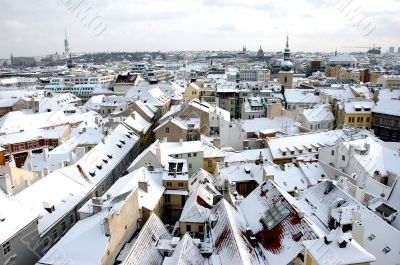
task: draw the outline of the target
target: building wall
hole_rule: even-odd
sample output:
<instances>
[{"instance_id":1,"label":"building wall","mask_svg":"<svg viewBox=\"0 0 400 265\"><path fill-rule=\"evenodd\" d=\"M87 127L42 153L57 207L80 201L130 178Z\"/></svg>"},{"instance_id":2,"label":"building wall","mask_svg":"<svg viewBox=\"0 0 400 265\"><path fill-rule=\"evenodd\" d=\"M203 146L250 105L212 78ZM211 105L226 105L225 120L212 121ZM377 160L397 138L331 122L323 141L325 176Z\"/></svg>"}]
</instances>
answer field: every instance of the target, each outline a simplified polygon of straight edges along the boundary
<instances>
[{"instance_id":1,"label":"building wall","mask_svg":"<svg viewBox=\"0 0 400 265\"><path fill-rule=\"evenodd\" d=\"M187 130L180 127L170 121L169 120L166 124L161 127L159 127L155 134L156 139L158 139L162 140L167 137L168 142L179 142L182 138L182 140L186 141L187 137Z\"/></svg>"},{"instance_id":2,"label":"building wall","mask_svg":"<svg viewBox=\"0 0 400 265\"><path fill-rule=\"evenodd\" d=\"M203 223L199 223L183 222L179 222L180 232L181 235L183 235L186 233L195 232L201 234L203 234L205 230L205 224ZM186 226L190 226L190 229L189 231L188 229L189 227Z\"/></svg>"},{"instance_id":3,"label":"building wall","mask_svg":"<svg viewBox=\"0 0 400 265\"><path fill-rule=\"evenodd\" d=\"M211 157L209 158L204 158L203 163L203 169L212 174L215 172L217 165L217 163L222 162L224 161L224 157Z\"/></svg>"},{"instance_id":4,"label":"building wall","mask_svg":"<svg viewBox=\"0 0 400 265\"><path fill-rule=\"evenodd\" d=\"M372 115L373 127L375 135L382 139L383 140L388 141L399 142L400 140L400 116L386 115L387 114L375 113L373 111Z\"/></svg>"},{"instance_id":5,"label":"building wall","mask_svg":"<svg viewBox=\"0 0 400 265\"><path fill-rule=\"evenodd\" d=\"M193 84L189 84L189 85L185 91L184 94L184 99L187 100L199 99L200 95L200 91L193 86Z\"/></svg>"},{"instance_id":6,"label":"building wall","mask_svg":"<svg viewBox=\"0 0 400 265\"><path fill-rule=\"evenodd\" d=\"M38 234L37 223L35 219L33 222L29 224L22 230L9 240L5 242L2 242L0 252L0 264L9 265L19 265L34 264L45 254L41 245L42 240ZM8 241L11 247L11 252L4 254L4 250L3 247Z\"/></svg>"},{"instance_id":7,"label":"building wall","mask_svg":"<svg viewBox=\"0 0 400 265\"><path fill-rule=\"evenodd\" d=\"M291 89L293 85L293 72L286 72L283 71L279 72L279 83L287 89Z\"/></svg>"},{"instance_id":8,"label":"building wall","mask_svg":"<svg viewBox=\"0 0 400 265\"><path fill-rule=\"evenodd\" d=\"M140 217L138 202L138 189L137 189L131 193L127 199L124 204L119 210L119 212L111 212L105 219L105 223L106 229L110 236L108 244L105 255L103 256L101 264L104 265L111 265L115 263L115 260L118 255L124 244L128 242L134 233L138 229L137 222Z\"/></svg>"},{"instance_id":9,"label":"building wall","mask_svg":"<svg viewBox=\"0 0 400 265\"><path fill-rule=\"evenodd\" d=\"M203 153L202 151L200 152L195 152L196 154L195 156L193 151L193 153L186 153L175 155L170 155L173 157L179 159L186 159L188 164L188 175L191 176L199 169L203 167Z\"/></svg>"}]
</instances>

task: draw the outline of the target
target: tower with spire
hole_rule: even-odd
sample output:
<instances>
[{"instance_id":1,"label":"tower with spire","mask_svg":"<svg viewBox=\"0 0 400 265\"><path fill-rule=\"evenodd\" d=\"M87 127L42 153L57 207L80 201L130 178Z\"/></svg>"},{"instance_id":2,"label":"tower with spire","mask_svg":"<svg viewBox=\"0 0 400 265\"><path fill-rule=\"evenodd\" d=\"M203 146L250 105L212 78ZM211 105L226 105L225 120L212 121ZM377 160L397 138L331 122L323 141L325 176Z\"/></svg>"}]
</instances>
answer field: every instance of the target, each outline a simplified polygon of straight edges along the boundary
<instances>
[{"instance_id":1,"label":"tower with spire","mask_svg":"<svg viewBox=\"0 0 400 265\"><path fill-rule=\"evenodd\" d=\"M284 89L287 88L292 88L293 79L294 71L293 72L294 67L293 63L291 61L291 52L289 46L289 37L287 34L286 39L286 45L284 51L284 56L283 61L280 68L279 77L280 83Z\"/></svg>"},{"instance_id":2,"label":"tower with spire","mask_svg":"<svg viewBox=\"0 0 400 265\"><path fill-rule=\"evenodd\" d=\"M69 44L67 36L67 30L65 26L65 32L64 47L64 56L66 56L70 53Z\"/></svg>"}]
</instances>

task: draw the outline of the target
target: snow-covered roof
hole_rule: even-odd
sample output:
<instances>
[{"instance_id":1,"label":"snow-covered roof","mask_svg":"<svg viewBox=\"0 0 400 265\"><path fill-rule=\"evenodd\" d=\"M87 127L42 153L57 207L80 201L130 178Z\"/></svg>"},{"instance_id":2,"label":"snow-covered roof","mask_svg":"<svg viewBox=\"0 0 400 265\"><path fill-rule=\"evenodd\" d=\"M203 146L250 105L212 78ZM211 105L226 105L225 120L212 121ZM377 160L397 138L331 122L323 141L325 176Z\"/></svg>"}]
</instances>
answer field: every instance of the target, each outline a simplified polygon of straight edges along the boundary
<instances>
[{"instance_id":1,"label":"snow-covered roof","mask_svg":"<svg viewBox=\"0 0 400 265\"><path fill-rule=\"evenodd\" d=\"M305 241L302 243L307 250L320 265L341 264L359 264L373 262L377 259L373 255L369 253L359 244L355 240L351 240L348 235L343 233L340 228L336 228L338 229L332 230L327 236L328 243L327 244L323 238ZM338 243L346 242L346 247L340 247Z\"/></svg>"},{"instance_id":2,"label":"snow-covered roof","mask_svg":"<svg viewBox=\"0 0 400 265\"><path fill-rule=\"evenodd\" d=\"M87 153L76 163L53 172L46 177L41 179L19 193L15 196L22 204L42 217L38 220L38 226L39 234L44 233L62 217L74 208L84 198L91 192L93 188L107 176L119 163L133 147L138 141L138 137L123 125L118 125L110 135L106 137L104 142L100 143ZM50 213L45 210L46 205L54 206L55 210Z\"/></svg>"},{"instance_id":3,"label":"snow-covered roof","mask_svg":"<svg viewBox=\"0 0 400 265\"><path fill-rule=\"evenodd\" d=\"M274 159L286 157L292 157L298 155L309 153L313 153L317 152L319 148L328 145L333 145L340 139L345 136L342 130L335 130L337 131L322 132L303 134L296 135L277 138L266 139L273 158ZM293 156L291 153L293 150ZM286 151L286 154L282 153ZM308 150L311 149L311 152Z\"/></svg>"},{"instance_id":4,"label":"snow-covered roof","mask_svg":"<svg viewBox=\"0 0 400 265\"><path fill-rule=\"evenodd\" d=\"M303 115L307 121L311 123L316 122L330 121L334 121L335 119L331 110L329 106L324 105L322 106L317 106L311 109L307 109L303 110Z\"/></svg>"},{"instance_id":5,"label":"snow-covered roof","mask_svg":"<svg viewBox=\"0 0 400 265\"><path fill-rule=\"evenodd\" d=\"M246 226L238 212L223 198L211 211L211 216L210 218L212 223L211 232L212 239L215 247L215 251L219 256L222 265L243 264L260 264L255 250L245 236L246 232Z\"/></svg>"},{"instance_id":6,"label":"snow-covered roof","mask_svg":"<svg viewBox=\"0 0 400 265\"><path fill-rule=\"evenodd\" d=\"M303 103L310 104L317 104L321 102L321 100L320 96L314 94L315 90L301 89L286 89L284 93L285 95L286 102L289 104L299 103L299 104Z\"/></svg>"},{"instance_id":7,"label":"snow-covered roof","mask_svg":"<svg viewBox=\"0 0 400 265\"><path fill-rule=\"evenodd\" d=\"M294 134L299 133L299 128L301 125L300 123L288 117L280 116L282 117L274 117L273 119L269 118L258 118L247 120L241 120L242 128L247 132L251 132L258 133L262 131L271 129L279 132L283 132L289 134Z\"/></svg>"},{"instance_id":8,"label":"snow-covered roof","mask_svg":"<svg viewBox=\"0 0 400 265\"><path fill-rule=\"evenodd\" d=\"M329 57L329 62L357 62L357 60L353 55L347 54L339 54L334 56L330 58Z\"/></svg>"},{"instance_id":9,"label":"snow-covered roof","mask_svg":"<svg viewBox=\"0 0 400 265\"><path fill-rule=\"evenodd\" d=\"M258 165L253 162L234 163L234 161L232 165L226 167L221 165L217 179L218 184L221 185L223 184L223 181L227 180L231 183L244 182L254 181L259 184L263 182L263 165L261 164Z\"/></svg>"},{"instance_id":10,"label":"snow-covered roof","mask_svg":"<svg viewBox=\"0 0 400 265\"><path fill-rule=\"evenodd\" d=\"M366 114L371 113L372 108L376 107L375 106L375 103L372 101L353 101L351 102L344 102L340 103L339 108L340 108L345 111L346 114L353 113Z\"/></svg>"},{"instance_id":11,"label":"snow-covered roof","mask_svg":"<svg viewBox=\"0 0 400 265\"><path fill-rule=\"evenodd\" d=\"M297 255L303 251L303 246L301 242L305 240L311 240L319 238L320 232L307 218L302 217L301 209L294 198L280 188L272 181L267 181L262 184L250 194L238 205L239 211L244 217L248 225L255 236L264 255L267 264L288 264L297 257Z\"/></svg>"},{"instance_id":12,"label":"snow-covered roof","mask_svg":"<svg viewBox=\"0 0 400 265\"><path fill-rule=\"evenodd\" d=\"M153 212L141 230L133 245L130 249L126 257L122 263L124 265L131 265L154 264L162 264L163 260L163 256L157 248L157 243L159 239L172 239L172 237L165 227L161 220Z\"/></svg>"},{"instance_id":13,"label":"snow-covered roof","mask_svg":"<svg viewBox=\"0 0 400 265\"><path fill-rule=\"evenodd\" d=\"M319 227L327 232L329 215L332 208L343 209L349 209L351 217L354 215L360 222L364 229L362 246L377 258L374 264L396 264L400 259L400 247L397 240L400 236L400 231L386 222L380 217L361 204L356 201L350 196L338 187L333 184L332 189L326 194L327 180L322 182L303 191L300 198L299 202L304 210L306 215L318 225ZM338 200L344 201L342 206L337 207ZM386 247L390 248L388 252L383 251Z\"/></svg>"},{"instance_id":14,"label":"snow-covered roof","mask_svg":"<svg viewBox=\"0 0 400 265\"><path fill-rule=\"evenodd\" d=\"M196 190L192 192L188 199L186 201L180 217L179 222L196 223L206 223L210 210L208 209L212 208L213 194L207 191L203 186L199 186ZM211 200L211 205L210 203Z\"/></svg>"},{"instance_id":15,"label":"snow-covered roof","mask_svg":"<svg viewBox=\"0 0 400 265\"><path fill-rule=\"evenodd\" d=\"M145 134L148 131L152 124L151 123L146 121L140 114L135 111L134 111L132 115L128 116L124 121L124 125L125 123L126 125L137 133L139 134L141 133Z\"/></svg>"},{"instance_id":16,"label":"snow-covered roof","mask_svg":"<svg viewBox=\"0 0 400 265\"><path fill-rule=\"evenodd\" d=\"M272 176L274 181L284 190L288 192L292 192L295 190L303 190L307 188L309 184L308 180L304 175L300 168L299 168L294 164L285 164L280 166L276 165L271 165L263 167L267 176L267 177Z\"/></svg>"},{"instance_id":17,"label":"snow-covered roof","mask_svg":"<svg viewBox=\"0 0 400 265\"><path fill-rule=\"evenodd\" d=\"M193 129L197 129L197 131L200 127L200 119L198 118L189 118L185 119L178 117L174 117L166 120L164 122L154 129L154 131L158 131L161 127L162 128L169 123L172 123L182 129L186 130Z\"/></svg>"},{"instance_id":18,"label":"snow-covered roof","mask_svg":"<svg viewBox=\"0 0 400 265\"><path fill-rule=\"evenodd\" d=\"M197 152L203 152L203 146L201 141L188 141L186 142L161 142L160 145L161 151L164 152L169 155L182 154Z\"/></svg>"},{"instance_id":19,"label":"snow-covered roof","mask_svg":"<svg viewBox=\"0 0 400 265\"><path fill-rule=\"evenodd\" d=\"M165 257L163 265L203 265L205 260L201 254L199 249L194 243L192 238L186 233L181 239L170 257Z\"/></svg>"}]
</instances>

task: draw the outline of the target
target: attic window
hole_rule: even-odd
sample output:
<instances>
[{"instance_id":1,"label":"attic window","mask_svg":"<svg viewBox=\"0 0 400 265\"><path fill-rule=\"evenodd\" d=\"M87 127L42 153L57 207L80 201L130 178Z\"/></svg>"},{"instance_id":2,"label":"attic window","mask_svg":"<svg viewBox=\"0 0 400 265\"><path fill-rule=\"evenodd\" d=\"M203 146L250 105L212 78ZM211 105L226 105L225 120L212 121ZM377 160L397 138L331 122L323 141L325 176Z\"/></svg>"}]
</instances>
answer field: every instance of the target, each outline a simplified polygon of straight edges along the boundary
<instances>
[{"instance_id":1,"label":"attic window","mask_svg":"<svg viewBox=\"0 0 400 265\"><path fill-rule=\"evenodd\" d=\"M372 234L367 238L371 241L376 237L374 236L376 235Z\"/></svg>"},{"instance_id":2,"label":"attic window","mask_svg":"<svg viewBox=\"0 0 400 265\"><path fill-rule=\"evenodd\" d=\"M49 212L49 213L53 213L51 212L55 211L55 207L53 206L49 207L45 207L45 210Z\"/></svg>"},{"instance_id":3,"label":"attic window","mask_svg":"<svg viewBox=\"0 0 400 265\"><path fill-rule=\"evenodd\" d=\"M391 251L391 248L387 246L388 247L386 247L381 251L385 254L386 254Z\"/></svg>"}]
</instances>

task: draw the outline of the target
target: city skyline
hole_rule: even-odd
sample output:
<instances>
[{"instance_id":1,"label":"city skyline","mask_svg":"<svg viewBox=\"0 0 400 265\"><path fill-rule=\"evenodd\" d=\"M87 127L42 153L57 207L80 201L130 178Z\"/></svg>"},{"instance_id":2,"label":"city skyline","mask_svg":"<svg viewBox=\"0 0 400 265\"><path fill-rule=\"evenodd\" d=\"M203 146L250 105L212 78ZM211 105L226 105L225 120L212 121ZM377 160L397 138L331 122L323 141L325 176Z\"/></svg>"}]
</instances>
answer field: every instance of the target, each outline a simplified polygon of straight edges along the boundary
<instances>
[{"instance_id":1,"label":"city skyline","mask_svg":"<svg viewBox=\"0 0 400 265\"><path fill-rule=\"evenodd\" d=\"M366 51L366 49L346 48L359 46L372 47L374 43L378 46L382 46L385 52L389 46L398 46L392 25L398 25L399 19L395 11L400 4L394 0L387 0L385 5L371 1L341 0L328 0L324 1L304 0L293 3L284 3L272 1L254 1L243 3L239 1L211 0L192 1L189 5L182 0L159 0L150 2L126 1L107 3L103 1L73 0L44 1L33 3L18 0L4 2L0 12L2 28L1 33L5 41L0 44L0 58L8 58L12 52L16 56L37 56L63 52L64 29L67 27L71 52L134 51L210 50L237 50L244 45L249 50L256 51L261 45L265 51L282 51L285 35L289 32L293 51L314 52L312 51L331 52L337 49L342 52L359 51Z\"/></svg>"}]
</instances>

